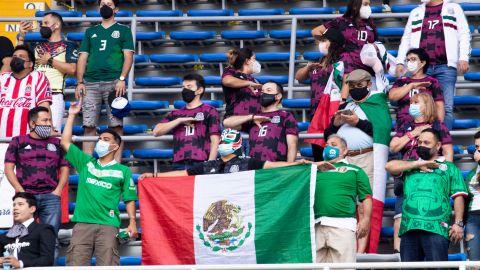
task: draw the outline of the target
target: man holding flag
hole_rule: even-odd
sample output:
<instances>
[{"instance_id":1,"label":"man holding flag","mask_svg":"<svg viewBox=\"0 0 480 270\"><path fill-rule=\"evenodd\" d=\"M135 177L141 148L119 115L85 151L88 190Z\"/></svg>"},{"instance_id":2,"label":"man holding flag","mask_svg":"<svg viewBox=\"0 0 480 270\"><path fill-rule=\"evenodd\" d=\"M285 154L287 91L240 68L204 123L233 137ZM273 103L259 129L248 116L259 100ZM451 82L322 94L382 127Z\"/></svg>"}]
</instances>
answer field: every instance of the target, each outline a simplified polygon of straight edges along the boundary
<instances>
[{"instance_id":1,"label":"man holding flag","mask_svg":"<svg viewBox=\"0 0 480 270\"><path fill-rule=\"evenodd\" d=\"M357 69L350 73L346 78L346 83L348 83L350 88L350 94L352 101L341 105L338 112L334 115L329 126L325 131L326 138L332 134L336 133L347 141L348 151L345 159L351 164L355 165L363 169L369 178L370 184L373 190L373 201L372 222L370 236L359 240L358 253L362 253L366 252L373 253L377 251L381 227L387 175L385 169L385 165L388 159L391 124L391 117L390 117L386 94L382 91L371 91L372 84L371 79L371 75L365 70ZM361 206L359 212L360 218L365 213Z\"/></svg>"}]
</instances>

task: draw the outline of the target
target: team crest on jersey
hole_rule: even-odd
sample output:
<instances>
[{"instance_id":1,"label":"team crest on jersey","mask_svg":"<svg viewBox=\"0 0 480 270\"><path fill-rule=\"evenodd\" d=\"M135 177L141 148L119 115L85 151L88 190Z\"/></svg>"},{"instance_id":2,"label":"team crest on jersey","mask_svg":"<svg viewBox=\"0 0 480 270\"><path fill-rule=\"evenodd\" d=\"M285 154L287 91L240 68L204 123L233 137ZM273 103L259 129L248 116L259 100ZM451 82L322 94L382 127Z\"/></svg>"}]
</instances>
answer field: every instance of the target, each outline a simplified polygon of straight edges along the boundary
<instances>
[{"instance_id":1,"label":"team crest on jersey","mask_svg":"<svg viewBox=\"0 0 480 270\"><path fill-rule=\"evenodd\" d=\"M449 13L447 14L454 15L455 12L454 12L453 8L449 8L447 12Z\"/></svg>"},{"instance_id":2,"label":"team crest on jersey","mask_svg":"<svg viewBox=\"0 0 480 270\"><path fill-rule=\"evenodd\" d=\"M116 30L112 32L111 37L114 38L119 38L120 36L120 32L117 30Z\"/></svg>"},{"instance_id":3,"label":"team crest on jersey","mask_svg":"<svg viewBox=\"0 0 480 270\"><path fill-rule=\"evenodd\" d=\"M204 116L203 112L199 112L195 115L195 119L198 121L202 121L204 120Z\"/></svg>"},{"instance_id":4,"label":"team crest on jersey","mask_svg":"<svg viewBox=\"0 0 480 270\"><path fill-rule=\"evenodd\" d=\"M57 151L57 147L53 144L49 143L48 145L47 143L47 150L50 151L55 152Z\"/></svg>"},{"instance_id":5,"label":"team crest on jersey","mask_svg":"<svg viewBox=\"0 0 480 270\"><path fill-rule=\"evenodd\" d=\"M273 118L272 116L271 123L277 124L280 123L281 118L279 117L281 116L274 116Z\"/></svg>"},{"instance_id":6,"label":"team crest on jersey","mask_svg":"<svg viewBox=\"0 0 480 270\"><path fill-rule=\"evenodd\" d=\"M30 95L32 90L32 86L30 85L31 84L27 85L25 89L25 93L26 95Z\"/></svg>"},{"instance_id":7,"label":"team crest on jersey","mask_svg":"<svg viewBox=\"0 0 480 270\"><path fill-rule=\"evenodd\" d=\"M440 163L439 168L441 171L446 171L448 168L446 164L441 164Z\"/></svg>"},{"instance_id":8,"label":"team crest on jersey","mask_svg":"<svg viewBox=\"0 0 480 270\"><path fill-rule=\"evenodd\" d=\"M344 173L348 171L348 167L344 166L340 166L342 167L337 168L337 172Z\"/></svg>"}]
</instances>

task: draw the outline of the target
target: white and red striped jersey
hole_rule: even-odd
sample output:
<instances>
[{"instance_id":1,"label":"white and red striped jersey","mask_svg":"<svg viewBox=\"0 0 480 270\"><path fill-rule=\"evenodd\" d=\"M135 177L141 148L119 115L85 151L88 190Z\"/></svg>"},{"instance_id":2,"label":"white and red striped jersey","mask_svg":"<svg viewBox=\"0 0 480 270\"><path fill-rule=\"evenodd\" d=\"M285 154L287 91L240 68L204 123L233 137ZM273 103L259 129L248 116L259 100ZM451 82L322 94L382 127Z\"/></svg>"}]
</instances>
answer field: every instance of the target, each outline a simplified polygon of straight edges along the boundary
<instances>
[{"instance_id":1,"label":"white and red striped jersey","mask_svg":"<svg viewBox=\"0 0 480 270\"><path fill-rule=\"evenodd\" d=\"M44 101L52 102L51 91L48 80L43 72L34 71L22 79L18 80L14 77L12 72L8 72L0 73L0 137L11 137L28 134L29 133L28 120L28 111Z\"/></svg>"}]
</instances>

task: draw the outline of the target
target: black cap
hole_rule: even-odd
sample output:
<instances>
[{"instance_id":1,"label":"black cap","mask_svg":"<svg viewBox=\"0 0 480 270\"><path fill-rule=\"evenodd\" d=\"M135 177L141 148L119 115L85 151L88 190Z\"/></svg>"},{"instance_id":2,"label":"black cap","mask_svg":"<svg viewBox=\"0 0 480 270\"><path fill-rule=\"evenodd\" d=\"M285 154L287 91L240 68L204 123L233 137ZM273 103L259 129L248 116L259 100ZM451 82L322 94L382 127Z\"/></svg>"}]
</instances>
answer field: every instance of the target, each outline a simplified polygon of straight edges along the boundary
<instances>
[{"instance_id":1,"label":"black cap","mask_svg":"<svg viewBox=\"0 0 480 270\"><path fill-rule=\"evenodd\" d=\"M323 33L322 37L328 39L328 40L337 44L340 46L343 46L345 42L345 39L343 35L339 29L337 28L329 28Z\"/></svg>"}]
</instances>

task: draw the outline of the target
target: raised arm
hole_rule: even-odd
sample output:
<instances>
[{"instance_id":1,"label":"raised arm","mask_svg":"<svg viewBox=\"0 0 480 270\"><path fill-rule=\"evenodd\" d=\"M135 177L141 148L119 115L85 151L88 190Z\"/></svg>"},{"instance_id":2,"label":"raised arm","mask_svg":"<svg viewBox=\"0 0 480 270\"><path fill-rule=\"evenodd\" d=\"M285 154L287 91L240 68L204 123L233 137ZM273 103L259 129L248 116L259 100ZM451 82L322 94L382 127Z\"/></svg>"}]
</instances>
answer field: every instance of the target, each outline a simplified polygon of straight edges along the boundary
<instances>
[{"instance_id":1,"label":"raised arm","mask_svg":"<svg viewBox=\"0 0 480 270\"><path fill-rule=\"evenodd\" d=\"M69 152L68 151L72 142L72 133L73 125L75 118L76 114L80 113L81 107L81 102L75 102L70 105L69 112L62 135L61 140L61 145L65 152Z\"/></svg>"}]
</instances>

